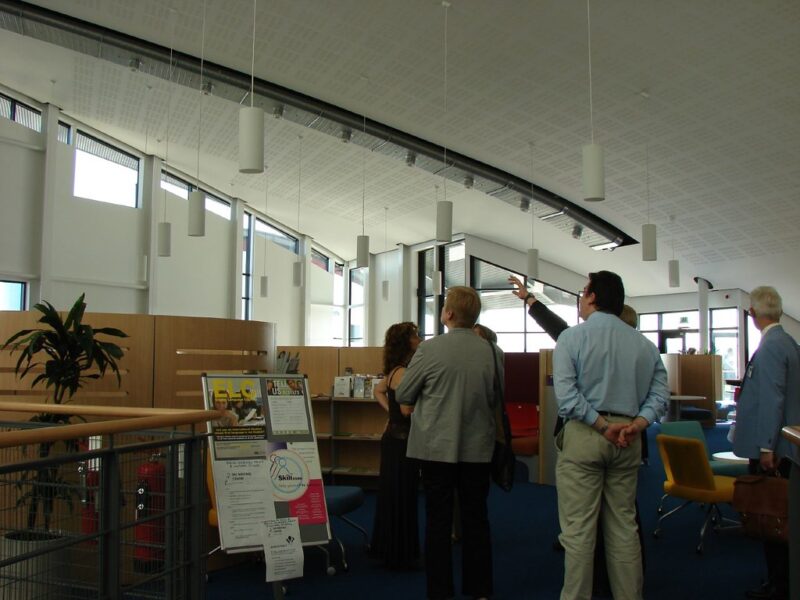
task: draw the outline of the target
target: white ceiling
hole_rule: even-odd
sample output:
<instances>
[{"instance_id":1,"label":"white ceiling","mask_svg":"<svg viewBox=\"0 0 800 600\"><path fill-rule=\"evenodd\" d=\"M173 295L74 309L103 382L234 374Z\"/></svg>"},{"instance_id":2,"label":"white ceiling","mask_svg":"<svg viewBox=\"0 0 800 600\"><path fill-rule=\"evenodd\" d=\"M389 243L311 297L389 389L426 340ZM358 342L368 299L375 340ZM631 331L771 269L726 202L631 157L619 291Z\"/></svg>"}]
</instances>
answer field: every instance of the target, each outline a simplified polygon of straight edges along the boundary
<instances>
[{"instance_id":1,"label":"white ceiling","mask_svg":"<svg viewBox=\"0 0 800 600\"><path fill-rule=\"evenodd\" d=\"M444 9L438 0L258 0L255 76L348 109L532 181L583 206L638 240L647 217L659 227L659 262L643 264L639 245L597 253L550 225L536 223L535 238L542 257L580 273L605 267L621 273L631 296L693 290L692 275L707 277L716 288L750 288L764 283L777 286L788 313L800 317L800 82L800 2L789 0L715 2L635 0L594 1L591 10L594 137L606 150L606 202L588 205L581 200L581 146L590 140L586 3L578 0L451 0L447 26L447 106L444 110ZM300 183L300 229L343 258L355 256L355 236L361 232L362 193L366 204L365 226L375 252L399 242L412 244L433 238L436 190L443 180L397 161L282 120L268 119L269 215L294 228L298 225L298 178ZM189 175L196 173L199 93L93 58L0 30L0 83L42 101L53 101L68 114L135 147L165 157L168 102L171 98L168 162ZM137 37L199 57L203 0L173 0L174 18L163 0L37 0L35 4ZM264 211L265 176L237 173L237 105L208 95L203 101L201 180ZM530 218L504 202L450 183L446 192L455 204L454 228L525 251L530 243ZM249 74L253 3L249 0L207 0L206 59ZM667 287L667 262L674 253L681 260L682 288ZM302 172L299 177L299 134L303 134ZM384 240L385 207L389 207L388 238Z\"/></svg>"}]
</instances>

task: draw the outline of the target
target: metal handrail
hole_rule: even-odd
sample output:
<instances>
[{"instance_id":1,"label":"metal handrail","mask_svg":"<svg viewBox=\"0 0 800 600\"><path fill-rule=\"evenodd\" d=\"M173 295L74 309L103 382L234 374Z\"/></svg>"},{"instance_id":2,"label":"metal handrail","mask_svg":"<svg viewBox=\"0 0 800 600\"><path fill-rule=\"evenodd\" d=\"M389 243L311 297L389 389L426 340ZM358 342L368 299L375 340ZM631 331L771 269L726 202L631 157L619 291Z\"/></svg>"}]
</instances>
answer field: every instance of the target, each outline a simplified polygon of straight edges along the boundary
<instances>
[{"instance_id":1,"label":"metal handrail","mask_svg":"<svg viewBox=\"0 0 800 600\"><path fill-rule=\"evenodd\" d=\"M108 435L150 429L181 426L202 423L224 417L224 413L216 410L178 409L170 409L68 405L0 401L0 411L15 412L50 413L113 417L113 420L48 427L34 430L3 432L0 436L0 448L37 444L81 438L98 435Z\"/></svg>"}]
</instances>

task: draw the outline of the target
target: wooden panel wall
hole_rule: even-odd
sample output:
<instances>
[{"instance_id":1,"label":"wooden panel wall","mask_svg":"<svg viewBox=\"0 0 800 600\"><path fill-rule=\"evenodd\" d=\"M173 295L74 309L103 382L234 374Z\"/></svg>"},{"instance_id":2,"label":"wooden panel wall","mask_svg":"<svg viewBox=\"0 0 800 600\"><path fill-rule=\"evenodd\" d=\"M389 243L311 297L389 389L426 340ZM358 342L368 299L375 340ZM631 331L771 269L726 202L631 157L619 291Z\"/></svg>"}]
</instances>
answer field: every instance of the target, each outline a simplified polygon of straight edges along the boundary
<instances>
[{"instance_id":1,"label":"wooden panel wall","mask_svg":"<svg viewBox=\"0 0 800 600\"><path fill-rule=\"evenodd\" d=\"M128 334L128 338L99 337L120 345L126 353L119 363L121 377L119 387L116 378L109 370L103 379L89 382L73 396L73 401L78 404L95 405L152 407L153 321L152 316L103 313L85 313L84 322L95 328L114 327ZM31 390L30 384L36 373L40 373L44 367L36 369L23 380L18 379L13 371L19 353L11 355L9 351L2 351L0 355L0 397L21 401L43 402L52 398L51 391L40 385ZM39 311L2 311L0 315L0 343L4 342L13 334L22 329L42 327L37 321L40 315Z\"/></svg>"},{"instance_id":2,"label":"wooden panel wall","mask_svg":"<svg viewBox=\"0 0 800 600\"><path fill-rule=\"evenodd\" d=\"M334 378L338 373L339 347L313 347L291 346L278 346L277 353L284 352L293 356L297 353L300 358L298 371L307 375L311 396L323 395L328 396L332 393Z\"/></svg>"},{"instance_id":3,"label":"wooden panel wall","mask_svg":"<svg viewBox=\"0 0 800 600\"><path fill-rule=\"evenodd\" d=\"M274 351L274 328L272 324L262 322L207 318L160 316L155 318L155 351L153 368L154 390L154 408L203 408L203 401L200 377L203 372L216 373L222 372L237 373L260 371L267 372L274 361L270 353Z\"/></svg>"},{"instance_id":4,"label":"wooden panel wall","mask_svg":"<svg viewBox=\"0 0 800 600\"><path fill-rule=\"evenodd\" d=\"M383 372L383 347L349 347L339 349L339 375L344 375L346 368L351 367L354 374L378 374Z\"/></svg>"},{"instance_id":5,"label":"wooden panel wall","mask_svg":"<svg viewBox=\"0 0 800 600\"><path fill-rule=\"evenodd\" d=\"M203 408L200 374L204 372L227 372L268 371L274 361L274 327L271 323L222 319L103 313L86 313L84 321L95 327L115 327L128 334L128 338L108 338L124 348L125 355L119 364L121 371L121 387L117 387L117 379L108 373L102 380L90 382L73 397L77 404L171 408ZM12 372L18 356L3 350L0 354L0 398L41 402L50 396L45 388L30 389L31 375L20 381ZM21 329L38 327L38 311L1 311L0 316L0 343ZM18 418L7 414L3 418Z\"/></svg>"}]
</instances>

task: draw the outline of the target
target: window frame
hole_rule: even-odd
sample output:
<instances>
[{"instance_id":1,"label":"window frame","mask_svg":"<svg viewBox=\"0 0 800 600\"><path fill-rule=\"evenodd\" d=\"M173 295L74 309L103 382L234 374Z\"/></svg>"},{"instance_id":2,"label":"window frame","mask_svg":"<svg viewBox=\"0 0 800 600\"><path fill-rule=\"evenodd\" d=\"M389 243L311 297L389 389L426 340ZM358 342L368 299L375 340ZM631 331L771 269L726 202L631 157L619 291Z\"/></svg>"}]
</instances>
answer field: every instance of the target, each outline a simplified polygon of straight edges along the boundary
<instances>
[{"instance_id":1,"label":"window frame","mask_svg":"<svg viewBox=\"0 0 800 600\"><path fill-rule=\"evenodd\" d=\"M72 192L73 196L92 201L105 203L126 208L138 209L142 208L141 188L142 182L142 157L121 148L116 144L105 140L101 137L88 132L84 129L80 127L73 127L71 139L73 148L75 153L81 152L122 167L127 168L136 172L136 179L133 205L107 201L94 198L88 198L75 193L75 184L77 180L77 166L73 175L73 185ZM135 162L136 168L109 159L99 154L94 153L79 146L81 138L86 138L92 142L128 158Z\"/></svg>"},{"instance_id":2,"label":"window frame","mask_svg":"<svg viewBox=\"0 0 800 600\"><path fill-rule=\"evenodd\" d=\"M27 281L8 279L0 279L0 285L4 284L19 285L20 287L20 297L19 308L13 308L5 309L3 310L22 311L27 310L29 299L30 286Z\"/></svg>"}]
</instances>

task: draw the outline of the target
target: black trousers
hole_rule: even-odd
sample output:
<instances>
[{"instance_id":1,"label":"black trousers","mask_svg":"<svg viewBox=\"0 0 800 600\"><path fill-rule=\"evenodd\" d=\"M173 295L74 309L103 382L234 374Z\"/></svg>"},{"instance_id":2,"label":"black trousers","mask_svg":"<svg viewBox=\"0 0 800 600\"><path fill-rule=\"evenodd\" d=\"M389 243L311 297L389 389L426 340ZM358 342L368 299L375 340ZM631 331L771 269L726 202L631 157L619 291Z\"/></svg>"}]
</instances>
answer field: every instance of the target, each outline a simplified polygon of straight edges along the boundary
<instances>
[{"instance_id":1,"label":"black trousers","mask_svg":"<svg viewBox=\"0 0 800 600\"><path fill-rule=\"evenodd\" d=\"M767 565L768 583L774 587L775 597L780 599L789 598L789 547L786 543L764 541L764 552ZM783 457L778 464L777 476L788 479L791 462ZM750 474L764 474L761 470L759 460L750 458L749 469Z\"/></svg>"},{"instance_id":2,"label":"black trousers","mask_svg":"<svg viewBox=\"0 0 800 600\"><path fill-rule=\"evenodd\" d=\"M492 593L492 558L490 528L488 517L487 500L490 483L490 463L448 463L433 461L420 461L426 498L426 521L425 562L428 598L441 599L453 597L454 593L451 538L453 518L453 493L457 491L460 505L462 534L462 595L476 597L489 597Z\"/></svg>"}]
</instances>

